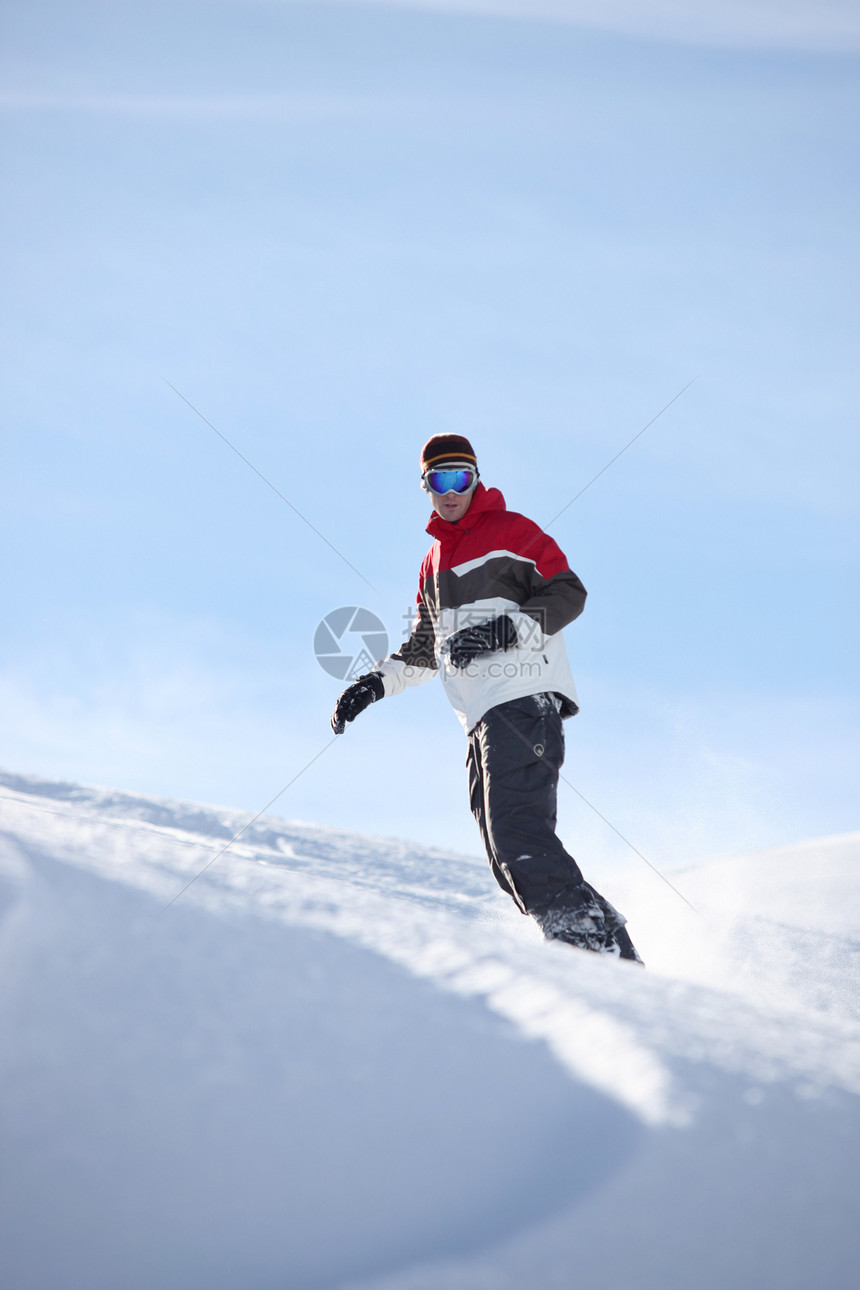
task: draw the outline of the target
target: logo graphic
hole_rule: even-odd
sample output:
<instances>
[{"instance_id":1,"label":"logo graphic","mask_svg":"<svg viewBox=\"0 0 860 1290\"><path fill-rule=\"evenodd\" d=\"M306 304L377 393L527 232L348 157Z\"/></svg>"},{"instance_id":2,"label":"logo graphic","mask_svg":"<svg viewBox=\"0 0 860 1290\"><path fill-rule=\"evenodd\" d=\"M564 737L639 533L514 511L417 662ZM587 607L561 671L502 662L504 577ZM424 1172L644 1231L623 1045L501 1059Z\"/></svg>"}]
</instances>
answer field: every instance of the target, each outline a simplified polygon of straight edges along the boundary
<instances>
[{"instance_id":1,"label":"logo graphic","mask_svg":"<svg viewBox=\"0 0 860 1290\"><path fill-rule=\"evenodd\" d=\"M321 667L329 674L341 681L351 681L370 670L376 662L388 654L388 636L383 623L374 613L362 607L348 606L336 609L327 614L317 627L314 638L314 653Z\"/></svg>"}]
</instances>

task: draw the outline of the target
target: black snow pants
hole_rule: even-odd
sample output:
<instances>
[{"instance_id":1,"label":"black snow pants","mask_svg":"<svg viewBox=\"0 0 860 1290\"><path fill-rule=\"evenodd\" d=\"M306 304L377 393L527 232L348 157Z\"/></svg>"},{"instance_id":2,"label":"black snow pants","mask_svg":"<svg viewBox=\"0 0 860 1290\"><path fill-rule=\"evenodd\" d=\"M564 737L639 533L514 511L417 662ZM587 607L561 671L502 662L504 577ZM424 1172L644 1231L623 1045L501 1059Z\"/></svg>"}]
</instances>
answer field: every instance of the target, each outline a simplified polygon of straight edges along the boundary
<instances>
[{"instance_id":1,"label":"black snow pants","mask_svg":"<svg viewBox=\"0 0 860 1290\"><path fill-rule=\"evenodd\" d=\"M522 912L538 916L551 907L575 909L592 895L575 860L566 851L556 835L558 777L564 757L563 723L553 698L547 694L537 694L498 705L488 711L469 734L467 758L470 806L478 824L493 874L501 887L511 895Z\"/></svg>"}]
</instances>

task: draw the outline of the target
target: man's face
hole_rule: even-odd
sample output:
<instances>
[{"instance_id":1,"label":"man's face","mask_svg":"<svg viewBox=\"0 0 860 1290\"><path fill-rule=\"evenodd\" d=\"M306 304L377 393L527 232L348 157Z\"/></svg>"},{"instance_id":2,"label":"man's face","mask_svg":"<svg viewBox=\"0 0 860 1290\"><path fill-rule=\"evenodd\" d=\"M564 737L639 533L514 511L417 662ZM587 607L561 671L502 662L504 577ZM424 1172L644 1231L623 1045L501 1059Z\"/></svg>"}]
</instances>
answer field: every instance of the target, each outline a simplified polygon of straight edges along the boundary
<instances>
[{"instance_id":1,"label":"man's face","mask_svg":"<svg viewBox=\"0 0 860 1290\"><path fill-rule=\"evenodd\" d=\"M458 522L468 511L475 490L465 494L459 494L452 491L443 495L435 494L431 490L430 495L434 509L439 516L449 522ZM461 463L452 462L440 465L438 469L455 467Z\"/></svg>"},{"instance_id":2,"label":"man's face","mask_svg":"<svg viewBox=\"0 0 860 1290\"><path fill-rule=\"evenodd\" d=\"M459 521L466 513L470 505L474 493L462 494L451 492L442 496L431 493L434 510L445 520L451 522Z\"/></svg>"}]
</instances>

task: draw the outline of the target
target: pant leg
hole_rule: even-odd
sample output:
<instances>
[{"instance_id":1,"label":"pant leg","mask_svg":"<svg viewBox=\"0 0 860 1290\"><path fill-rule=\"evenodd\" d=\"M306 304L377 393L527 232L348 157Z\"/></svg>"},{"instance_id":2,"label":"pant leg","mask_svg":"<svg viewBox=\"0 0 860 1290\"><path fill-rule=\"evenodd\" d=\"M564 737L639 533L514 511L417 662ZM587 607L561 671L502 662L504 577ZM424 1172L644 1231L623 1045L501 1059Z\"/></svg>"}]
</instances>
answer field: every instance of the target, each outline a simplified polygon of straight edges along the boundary
<instances>
[{"instance_id":1,"label":"pant leg","mask_svg":"<svg viewBox=\"0 0 860 1290\"><path fill-rule=\"evenodd\" d=\"M538 913L552 905L579 906L583 903L583 877L576 862L566 851L555 833L558 777L565 751L561 716L545 695L518 699L491 709L470 734L468 754L470 805L478 824L493 873L500 886L511 894L523 913Z\"/></svg>"},{"instance_id":2,"label":"pant leg","mask_svg":"<svg viewBox=\"0 0 860 1290\"><path fill-rule=\"evenodd\" d=\"M484 847L491 865L493 864L493 854L492 845L487 827L484 794L484 778L479 735L476 728L468 736L466 763L467 767L469 800L470 809L478 825ZM501 885L507 889L506 885L503 881Z\"/></svg>"}]
</instances>

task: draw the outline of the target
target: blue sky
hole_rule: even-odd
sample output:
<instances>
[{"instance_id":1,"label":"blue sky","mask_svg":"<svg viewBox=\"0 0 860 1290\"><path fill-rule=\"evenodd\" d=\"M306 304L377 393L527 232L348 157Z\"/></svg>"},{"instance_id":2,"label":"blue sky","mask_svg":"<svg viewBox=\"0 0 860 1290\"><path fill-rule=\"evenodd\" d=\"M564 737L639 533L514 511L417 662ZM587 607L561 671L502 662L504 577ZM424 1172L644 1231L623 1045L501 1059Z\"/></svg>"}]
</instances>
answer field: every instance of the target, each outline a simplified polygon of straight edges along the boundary
<instances>
[{"instance_id":1,"label":"blue sky","mask_svg":"<svg viewBox=\"0 0 860 1290\"><path fill-rule=\"evenodd\" d=\"M672 4L652 5L656 39L641 38L643 6L610 6L613 30L597 29L593 5L560 6L572 21L481 14L481 6L252 3L35 3L5 5L2 62L3 267L2 636L0 640L0 763L11 769L259 809L326 744L337 684L318 667L311 644L320 618L340 605L366 605L399 641L427 539L416 457L429 434L457 430L473 439L485 481L501 488L510 506L545 524L694 377L694 383L550 529L590 591L586 613L566 634L584 710L567 728L569 781L657 864L857 828L857 42L847 8L793 6L791 32L761 3L755 39L738 27L736 5L704 5L698 30ZM480 844L465 803L463 734L435 684L373 709L295 783L276 808L289 817L477 852ZM571 789L562 787L560 830L584 865L622 862L625 848ZM368 587L164 383L177 387L369 581Z\"/></svg>"}]
</instances>

